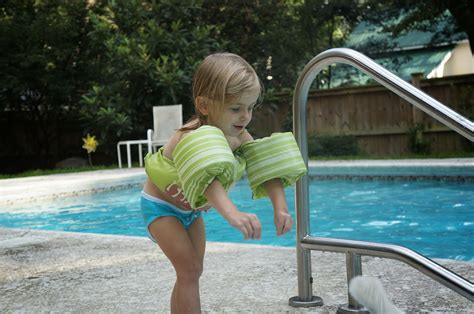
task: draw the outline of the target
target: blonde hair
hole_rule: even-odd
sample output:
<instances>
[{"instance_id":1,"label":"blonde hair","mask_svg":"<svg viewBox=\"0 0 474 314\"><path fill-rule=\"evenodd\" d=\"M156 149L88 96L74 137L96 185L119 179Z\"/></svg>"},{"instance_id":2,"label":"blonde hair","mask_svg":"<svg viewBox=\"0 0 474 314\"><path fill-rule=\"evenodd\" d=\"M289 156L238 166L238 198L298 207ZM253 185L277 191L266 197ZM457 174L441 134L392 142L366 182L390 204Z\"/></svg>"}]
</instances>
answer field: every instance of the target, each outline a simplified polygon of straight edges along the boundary
<instances>
[{"instance_id":1,"label":"blonde hair","mask_svg":"<svg viewBox=\"0 0 474 314\"><path fill-rule=\"evenodd\" d=\"M259 97L256 104L261 103L263 91L263 86L258 76L252 66L241 57L235 54L229 53L216 53L208 56L201 62L196 71L193 80L193 97L195 108L195 115L186 126L181 129L182 131L195 129L203 125L208 123L206 116L202 115L198 109L196 101L197 97L202 97L206 102L209 112L209 118L216 116L224 109L224 105L230 101L239 97L244 93L254 88L259 88Z\"/></svg>"}]
</instances>

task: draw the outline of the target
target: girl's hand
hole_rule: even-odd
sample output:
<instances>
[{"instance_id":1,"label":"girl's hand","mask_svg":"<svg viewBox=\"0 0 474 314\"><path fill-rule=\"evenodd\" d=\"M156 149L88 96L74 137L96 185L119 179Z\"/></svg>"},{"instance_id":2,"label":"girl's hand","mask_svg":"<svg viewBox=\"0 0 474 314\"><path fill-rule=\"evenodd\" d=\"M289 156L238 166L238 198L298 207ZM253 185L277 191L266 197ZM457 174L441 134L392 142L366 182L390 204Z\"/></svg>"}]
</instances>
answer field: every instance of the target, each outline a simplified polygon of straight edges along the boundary
<instances>
[{"instance_id":1,"label":"girl's hand","mask_svg":"<svg viewBox=\"0 0 474 314\"><path fill-rule=\"evenodd\" d=\"M224 219L228 221L230 225L241 231L245 239L260 239L261 235L261 225L256 215L247 213L240 212L228 197L227 193L220 182L218 180L214 180L208 187L204 193L205 196L211 205L222 215Z\"/></svg>"},{"instance_id":2,"label":"girl's hand","mask_svg":"<svg viewBox=\"0 0 474 314\"><path fill-rule=\"evenodd\" d=\"M293 221L292 217L291 216L288 212L288 210L278 210L280 211L275 210L274 215L274 221L276 229L277 236L280 236L286 233L292 229Z\"/></svg>"},{"instance_id":3,"label":"girl's hand","mask_svg":"<svg viewBox=\"0 0 474 314\"><path fill-rule=\"evenodd\" d=\"M264 187L266 190L271 200L274 210L274 221L276 229L277 237L284 234L291 230L293 224L293 220L291 216L288 211L288 208L282 183L280 179L273 179L264 183Z\"/></svg>"},{"instance_id":4,"label":"girl's hand","mask_svg":"<svg viewBox=\"0 0 474 314\"><path fill-rule=\"evenodd\" d=\"M261 224L259 220L255 214L245 213L238 211L232 214L232 215L228 217L223 217L228 220L229 224L234 227L241 231L245 239L261 239Z\"/></svg>"}]
</instances>

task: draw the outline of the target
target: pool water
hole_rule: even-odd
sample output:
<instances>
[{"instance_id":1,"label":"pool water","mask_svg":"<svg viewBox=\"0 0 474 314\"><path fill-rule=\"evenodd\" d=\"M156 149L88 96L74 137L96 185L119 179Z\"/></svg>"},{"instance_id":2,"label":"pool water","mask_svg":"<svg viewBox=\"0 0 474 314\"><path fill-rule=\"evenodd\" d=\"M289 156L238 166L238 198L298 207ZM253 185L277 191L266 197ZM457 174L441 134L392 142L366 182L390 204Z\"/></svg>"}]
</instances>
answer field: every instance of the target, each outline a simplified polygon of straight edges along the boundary
<instances>
[{"instance_id":1,"label":"pool water","mask_svg":"<svg viewBox=\"0 0 474 314\"><path fill-rule=\"evenodd\" d=\"M310 201L311 235L318 236L340 238L397 244L405 246L429 257L454 259L470 261L474 260L474 183L463 183L436 181L404 181L312 180L309 189ZM75 197L69 197L46 203L0 209L0 226L5 227L111 234L147 236L139 208L140 188L129 189ZM230 226L214 209L203 215L206 222L206 232L208 241L249 243L285 246L295 246L295 228L285 236L276 237L271 204L268 199L252 200L250 190L246 181L239 181L229 194L242 211L257 213L263 227L262 239L257 241L246 241L238 231ZM291 188L286 190L286 196L294 218L294 192Z\"/></svg>"}]
</instances>

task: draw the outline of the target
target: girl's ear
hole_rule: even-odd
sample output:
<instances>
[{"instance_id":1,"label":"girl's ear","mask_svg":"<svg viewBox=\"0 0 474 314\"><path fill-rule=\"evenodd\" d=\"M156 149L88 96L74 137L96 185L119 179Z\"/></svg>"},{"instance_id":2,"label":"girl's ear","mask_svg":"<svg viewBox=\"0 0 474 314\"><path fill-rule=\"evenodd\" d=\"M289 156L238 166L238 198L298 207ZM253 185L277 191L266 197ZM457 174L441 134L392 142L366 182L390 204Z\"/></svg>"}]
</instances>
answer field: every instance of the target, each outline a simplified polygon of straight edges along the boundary
<instances>
[{"instance_id":1,"label":"girl's ear","mask_svg":"<svg viewBox=\"0 0 474 314\"><path fill-rule=\"evenodd\" d=\"M197 96L195 100L197 110L203 115L206 116L209 114L208 104L207 106L206 98L201 96Z\"/></svg>"}]
</instances>

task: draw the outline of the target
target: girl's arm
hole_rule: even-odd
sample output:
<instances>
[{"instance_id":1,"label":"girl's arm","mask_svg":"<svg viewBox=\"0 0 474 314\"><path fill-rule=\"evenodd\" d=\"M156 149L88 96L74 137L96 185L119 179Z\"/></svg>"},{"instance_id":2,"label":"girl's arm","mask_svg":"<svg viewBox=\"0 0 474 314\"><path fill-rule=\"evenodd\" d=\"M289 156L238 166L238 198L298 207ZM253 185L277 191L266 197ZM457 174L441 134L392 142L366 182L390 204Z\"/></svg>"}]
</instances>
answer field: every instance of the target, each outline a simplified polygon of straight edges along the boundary
<instances>
[{"instance_id":1,"label":"girl's arm","mask_svg":"<svg viewBox=\"0 0 474 314\"><path fill-rule=\"evenodd\" d=\"M264 187L270 199L271 199L274 210L274 221L276 229L277 235L279 236L284 234L291 230L293 223L293 219L289 213L284 191L283 185L280 179L276 178L268 181L264 183Z\"/></svg>"},{"instance_id":2,"label":"girl's arm","mask_svg":"<svg viewBox=\"0 0 474 314\"><path fill-rule=\"evenodd\" d=\"M212 206L228 221L230 225L240 230L244 236L245 239L260 239L261 235L261 226L260 222L255 214L244 213L238 210L237 208L228 197L227 193L221 183L216 178L208 187L204 193L204 195Z\"/></svg>"}]
</instances>

